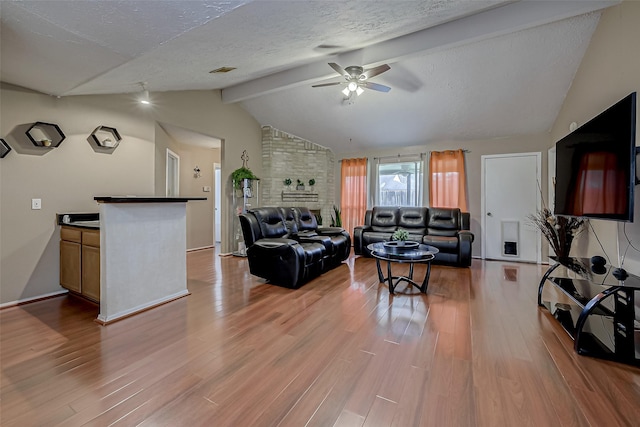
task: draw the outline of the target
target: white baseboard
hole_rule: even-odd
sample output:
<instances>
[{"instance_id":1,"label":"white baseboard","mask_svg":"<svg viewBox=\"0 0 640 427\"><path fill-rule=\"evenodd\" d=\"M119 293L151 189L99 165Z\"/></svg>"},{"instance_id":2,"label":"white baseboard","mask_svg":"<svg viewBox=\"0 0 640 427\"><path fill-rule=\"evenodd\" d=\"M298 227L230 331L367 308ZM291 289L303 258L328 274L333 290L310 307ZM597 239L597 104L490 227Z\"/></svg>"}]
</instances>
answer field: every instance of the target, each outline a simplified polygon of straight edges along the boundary
<instances>
[{"instance_id":1,"label":"white baseboard","mask_svg":"<svg viewBox=\"0 0 640 427\"><path fill-rule=\"evenodd\" d=\"M202 250L215 248L214 244L209 246L206 246L194 248L187 249L187 252L196 251Z\"/></svg>"},{"instance_id":2,"label":"white baseboard","mask_svg":"<svg viewBox=\"0 0 640 427\"><path fill-rule=\"evenodd\" d=\"M66 294L70 291L66 290L62 290L58 291L45 294L38 296L27 298L9 302L0 304L0 309L3 309L16 306L30 303L58 296L64 294Z\"/></svg>"},{"instance_id":3,"label":"white baseboard","mask_svg":"<svg viewBox=\"0 0 640 427\"><path fill-rule=\"evenodd\" d=\"M185 290L147 303L130 309L125 310L109 316L99 314L96 321L101 324L106 325L113 322L156 307L189 295L191 293L187 290Z\"/></svg>"}]
</instances>

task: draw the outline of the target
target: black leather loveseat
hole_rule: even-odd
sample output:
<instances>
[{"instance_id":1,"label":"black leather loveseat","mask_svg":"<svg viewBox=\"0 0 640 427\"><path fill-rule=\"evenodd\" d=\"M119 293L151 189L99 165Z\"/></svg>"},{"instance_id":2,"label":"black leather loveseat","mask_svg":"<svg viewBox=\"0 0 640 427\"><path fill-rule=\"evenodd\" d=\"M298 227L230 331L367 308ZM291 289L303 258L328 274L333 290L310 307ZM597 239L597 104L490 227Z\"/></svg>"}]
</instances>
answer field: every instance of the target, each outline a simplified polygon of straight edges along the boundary
<instances>
[{"instance_id":1,"label":"black leather loveseat","mask_svg":"<svg viewBox=\"0 0 640 427\"><path fill-rule=\"evenodd\" d=\"M375 207L365 213L365 225L354 228L354 251L355 255L372 256L366 247L372 243L390 240L393 232L399 229L408 230L410 240L433 246L440 249L433 262L461 266L471 266L472 241L474 237L470 230L470 214L457 209L443 208L409 207Z\"/></svg>"},{"instance_id":2,"label":"black leather loveseat","mask_svg":"<svg viewBox=\"0 0 640 427\"><path fill-rule=\"evenodd\" d=\"M351 239L348 233L341 228L318 228L315 216L306 208L260 207L239 216L247 251L250 273L265 279L274 284L290 288L296 288L324 272L337 266L348 257L351 249Z\"/></svg>"}]
</instances>

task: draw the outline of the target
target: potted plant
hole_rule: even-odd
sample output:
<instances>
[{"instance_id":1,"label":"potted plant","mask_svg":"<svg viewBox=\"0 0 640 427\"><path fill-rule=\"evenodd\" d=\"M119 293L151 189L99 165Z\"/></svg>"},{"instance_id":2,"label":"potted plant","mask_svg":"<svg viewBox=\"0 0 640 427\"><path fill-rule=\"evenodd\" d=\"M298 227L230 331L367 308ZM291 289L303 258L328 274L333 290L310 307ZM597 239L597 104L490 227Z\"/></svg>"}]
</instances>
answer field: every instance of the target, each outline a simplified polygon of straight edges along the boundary
<instances>
[{"instance_id":1,"label":"potted plant","mask_svg":"<svg viewBox=\"0 0 640 427\"><path fill-rule=\"evenodd\" d=\"M334 205L333 207L334 215L332 215L331 222L331 227L342 227L341 215L341 211Z\"/></svg>"},{"instance_id":2,"label":"potted plant","mask_svg":"<svg viewBox=\"0 0 640 427\"><path fill-rule=\"evenodd\" d=\"M289 178L285 178L283 182L285 186L286 186L288 190L290 190L292 182L293 181Z\"/></svg>"},{"instance_id":3,"label":"potted plant","mask_svg":"<svg viewBox=\"0 0 640 427\"><path fill-rule=\"evenodd\" d=\"M408 231L403 229L398 229L393 233L391 237L391 241L383 242L384 247L388 250L393 253L398 253L408 251L415 249L419 246L419 242L408 241L409 235Z\"/></svg>"},{"instance_id":4,"label":"potted plant","mask_svg":"<svg viewBox=\"0 0 640 427\"><path fill-rule=\"evenodd\" d=\"M314 178L311 178L308 182L309 185L312 190L316 182Z\"/></svg>"},{"instance_id":5,"label":"potted plant","mask_svg":"<svg viewBox=\"0 0 640 427\"><path fill-rule=\"evenodd\" d=\"M398 229L400 230L397 230L393 233L391 238L393 241L404 242L408 239L409 235L408 231L402 229Z\"/></svg>"},{"instance_id":6,"label":"potted plant","mask_svg":"<svg viewBox=\"0 0 640 427\"><path fill-rule=\"evenodd\" d=\"M256 180L260 179L248 168L243 166L243 167L239 168L232 172L231 176L233 184L233 189L242 189L243 185L243 180L245 179Z\"/></svg>"},{"instance_id":7,"label":"potted plant","mask_svg":"<svg viewBox=\"0 0 640 427\"><path fill-rule=\"evenodd\" d=\"M303 180L297 179L297 183L296 190L304 191L305 188Z\"/></svg>"},{"instance_id":8,"label":"potted plant","mask_svg":"<svg viewBox=\"0 0 640 427\"><path fill-rule=\"evenodd\" d=\"M546 206L543 209L529 216L530 223L539 229L542 235L553 249L558 259L564 261L568 259L573 240L584 228L585 220L581 218L561 216L555 216Z\"/></svg>"}]
</instances>

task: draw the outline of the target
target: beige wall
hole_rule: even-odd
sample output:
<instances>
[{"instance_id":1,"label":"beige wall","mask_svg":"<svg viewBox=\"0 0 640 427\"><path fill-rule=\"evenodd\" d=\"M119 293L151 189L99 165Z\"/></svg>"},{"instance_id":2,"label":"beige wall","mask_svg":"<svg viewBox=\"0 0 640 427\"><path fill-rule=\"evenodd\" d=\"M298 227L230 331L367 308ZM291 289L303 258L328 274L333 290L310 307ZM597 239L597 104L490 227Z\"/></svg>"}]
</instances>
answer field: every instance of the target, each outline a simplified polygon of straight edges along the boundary
<instances>
[{"instance_id":1,"label":"beige wall","mask_svg":"<svg viewBox=\"0 0 640 427\"><path fill-rule=\"evenodd\" d=\"M640 57L638 45L640 38L640 1L625 1L619 5L604 11L560 112L551 131L551 141L555 142L569 133L569 126L572 121L580 126L633 91L640 92ZM616 236L621 233L620 246L623 252L627 245L622 232L623 223L593 220L591 222L607 254L613 263L617 263L618 245ZM583 234L578 246L576 255L587 256L604 254L592 232ZM634 224L626 224L627 235L635 239L633 244L637 247L640 240L640 214L638 210L640 201L636 193L635 203L636 208ZM629 261L640 260L640 255L631 249L628 253ZM632 267L635 274L640 274L640 263L636 261ZM640 141L637 135L636 144Z\"/></svg>"},{"instance_id":2,"label":"beige wall","mask_svg":"<svg viewBox=\"0 0 640 427\"><path fill-rule=\"evenodd\" d=\"M458 141L448 141L434 142L424 145L391 149L349 153L340 155L338 159L358 157L368 157L370 162L376 157L381 157L411 154L426 153L430 151L439 151L459 148L469 150L465 155L465 164L467 175L468 205L471 216L471 230L475 235L473 246L473 257L479 257L481 253L482 238L481 227L481 159L483 155L531 152L542 152L542 173L543 179L542 188L546 188L547 152L549 144L549 136L545 134L530 136L521 136L488 140ZM336 176L340 176L340 162L336 162ZM340 200L339 187L338 183L336 200ZM424 204L428 206L428 198Z\"/></svg>"},{"instance_id":3,"label":"beige wall","mask_svg":"<svg viewBox=\"0 0 640 427\"><path fill-rule=\"evenodd\" d=\"M222 235L222 252L231 252L233 215L232 204L232 187L230 175L234 170L242 166L241 154L246 150L249 157L249 166L258 177L262 176L261 147L261 127L247 112L235 104L226 105L222 103L219 91L183 91L173 92L153 93L153 99L154 105L153 116L156 122L177 126L222 140L221 158L223 186L221 223ZM166 159L156 154L157 161L155 166L156 174L164 174Z\"/></svg>"},{"instance_id":4,"label":"beige wall","mask_svg":"<svg viewBox=\"0 0 640 427\"><path fill-rule=\"evenodd\" d=\"M156 164L166 164L166 153L168 148L180 157L180 197L206 197L206 201L192 201L187 204L187 247L191 249L208 247L213 245L214 190L215 186L214 179L213 163L221 163L220 148L207 148L186 144L171 138L158 123L155 127L155 140ZM166 168L162 170L156 170L156 195L164 195L166 183ZM201 171L200 177L195 177L194 169L197 164ZM210 187L211 191L207 192L203 191L204 186Z\"/></svg>"},{"instance_id":5,"label":"beige wall","mask_svg":"<svg viewBox=\"0 0 640 427\"><path fill-rule=\"evenodd\" d=\"M261 173L261 130L259 124L245 111L234 105L222 105L219 91L151 93L155 106L145 109L129 95L84 96L56 98L2 83L0 90L0 134L14 149L0 163L0 304L32 298L59 291L59 256L58 249L59 231L55 225L55 214L61 212L98 212L93 196L126 194L141 195L161 194L159 186L164 190L164 176L156 178L156 171L165 171L164 157L159 162L156 155L156 122L167 123L223 139L223 148L218 156L181 148L184 152L184 161L192 162L194 158L206 158L207 165L199 165L206 175L207 184L213 187L212 162L221 159L225 195L222 199L223 252L229 244L231 219L229 174L242 164L239 156L245 148L252 158L251 166L257 174ZM212 193L207 193L208 201L189 209L189 247L206 246L212 239ZM67 136L59 148L45 150L33 148L23 135L26 126L35 121L58 123ZM96 152L86 139L97 125L116 126L123 138L121 145L110 153ZM202 187L185 176L181 179L188 195L203 196L196 188ZM42 210L30 210L31 198L42 198ZM180 166L185 174L196 165ZM160 137L159 145L167 143Z\"/></svg>"},{"instance_id":6,"label":"beige wall","mask_svg":"<svg viewBox=\"0 0 640 427\"><path fill-rule=\"evenodd\" d=\"M14 87L3 85L1 89L0 118L0 133L14 150L1 160L0 181L0 251L1 255L0 280L0 302L5 303L59 291L59 230L55 225L55 214L66 212L98 212L98 206L92 197L101 195L124 194L144 195L153 193L153 125L127 96L96 96L59 99ZM24 126L36 121L44 121L58 124L67 137L57 149L35 149L23 134ZM98 125L115 126L124 139L112 153L96 153L86 139ZM42 198L42 210L31 210L31 198Z\"/></svg>"}]
</instances>

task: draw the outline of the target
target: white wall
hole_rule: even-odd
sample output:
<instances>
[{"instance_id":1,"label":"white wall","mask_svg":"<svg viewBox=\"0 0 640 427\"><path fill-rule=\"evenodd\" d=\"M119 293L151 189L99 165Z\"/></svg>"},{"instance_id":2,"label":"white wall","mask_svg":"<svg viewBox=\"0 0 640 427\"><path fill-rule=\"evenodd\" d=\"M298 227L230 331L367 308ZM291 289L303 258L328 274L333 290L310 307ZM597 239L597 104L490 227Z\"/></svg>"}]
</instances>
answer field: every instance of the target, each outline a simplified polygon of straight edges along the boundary
<instances>
[{"instance_id":1,"label":"white wall","mask_svg":"<svg viewBox=\"0 0 640 427\"><path fill-rule=\"evenodd\" d=\"M556 142L568 133L570 123L575 122L580 126L632 92L640 92L640 57L638 45L640 38L640 1L625 1L619 5L605 10L601 18L555 123L551 131L551 142ZM591 220L606 253L613 263L618 263L618 233L622 231L624 224L611 221ZM603 251L593 233L584 233L577 249L579 256L603 255ZM625 225L627 233L633 240L634 246L640 246L640 198L638 194L640 187L636 186L636 190L634 223ZM628 261L625 266L631 272L640 276L640 253L630 249L627 255ZM620 239L620 248L623 252L626 247L626 240L623 234ZM640 141L637 134L636 145ZM640 122L640 116L635 123Z\"/></svg>"}]
</instances>

